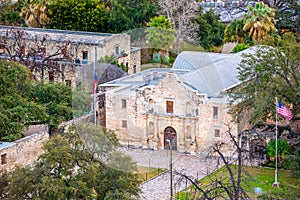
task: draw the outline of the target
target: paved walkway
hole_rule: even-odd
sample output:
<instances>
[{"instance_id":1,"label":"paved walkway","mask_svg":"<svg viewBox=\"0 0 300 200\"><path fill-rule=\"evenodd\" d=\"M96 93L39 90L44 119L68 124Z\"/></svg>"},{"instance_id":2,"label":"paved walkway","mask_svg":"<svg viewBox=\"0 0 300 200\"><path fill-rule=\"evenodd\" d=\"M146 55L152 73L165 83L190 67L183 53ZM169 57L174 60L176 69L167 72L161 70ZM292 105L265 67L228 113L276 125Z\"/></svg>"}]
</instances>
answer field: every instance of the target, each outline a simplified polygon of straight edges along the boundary
<instances>
[{"instance_id":1,"label":"paved walkway","mask_svg":"<svg viewBox=\"0 0 300 200\"><path fill-rule=\"evenodd\" d=\"M199 179L216 170L216 162L210 160L210 162L206 162L205 159L198 156L188 155L180 153L173 151L172 155L173 175L173 195L191 184L190 182L175 173L178 172L184 174L192 178L192 180ZM155 167L169 169L170 155L170 150L157 150L157 151L138 149L129 149L123 148L122 150L128 155L130 155L133 159L140 166ZM141 200L170 200L170 175L169 171L151 180L146 182L141 185Z\"/></svg>"}]
</instances>

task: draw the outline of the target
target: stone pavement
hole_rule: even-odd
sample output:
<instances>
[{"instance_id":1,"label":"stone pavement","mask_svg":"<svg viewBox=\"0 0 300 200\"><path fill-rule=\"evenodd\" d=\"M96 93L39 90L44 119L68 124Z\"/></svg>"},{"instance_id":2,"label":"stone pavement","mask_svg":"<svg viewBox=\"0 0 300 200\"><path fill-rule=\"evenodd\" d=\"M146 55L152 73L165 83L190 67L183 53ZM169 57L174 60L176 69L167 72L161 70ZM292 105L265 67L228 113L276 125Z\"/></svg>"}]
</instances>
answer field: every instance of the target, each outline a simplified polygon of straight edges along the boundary
<instances>
[{"instance_id":1,"label":"stone pavement","mask_svg":"<svg viewBox=\"0 0 300 200\"><path fill-rule=\"evenodd\" d=\"M217 169L216 165L217 163L216 161L212 161L206 162L204 158L196 155L188 155L174 151L172 152L173 182L173 194L183 189L191 184L190 182L185 179L181 176L176 174L176 172L187 175L193 180L197 179L198 180L209 174ZM149 150L126 148L122 148L122 151L128 155L131 156L138 166L143 166L169 169L170 157L170 150L155 150L157 151ZM170 200L170 174L168 170L167 172L156 177L146 182L141 185L141 191L140 200Z\"/></svg>"}]
</instances>

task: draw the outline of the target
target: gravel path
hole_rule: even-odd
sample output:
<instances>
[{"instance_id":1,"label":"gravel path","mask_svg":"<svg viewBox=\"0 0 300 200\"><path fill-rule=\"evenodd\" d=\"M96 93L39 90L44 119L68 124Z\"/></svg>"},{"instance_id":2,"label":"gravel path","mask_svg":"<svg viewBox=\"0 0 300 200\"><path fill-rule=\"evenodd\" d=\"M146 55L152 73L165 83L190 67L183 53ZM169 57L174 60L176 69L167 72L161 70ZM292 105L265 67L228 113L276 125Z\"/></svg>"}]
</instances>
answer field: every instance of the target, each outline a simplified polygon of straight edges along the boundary
<instances>
[{"instance_id":1,"label":"gravel path","mask_svg":"<svg viewBox=\"0 0 300 200\"><path fill-rule=\"evenodd\" d=\"M189 155L184 154L173 151L172 156L173 174L172 178L173 182L173 194L181 190L190 185L190 182L184 179L180 175L176 175L176 172L179 172L188 176L193 180L197 179L198 180L216 170L216 162L206 162L205 159L199 156ZM143 166L169 169L170 155L170 150L159 150L155 151L151 150L135 149L131 149L123 148L122 150L128 155L132 157L134 161L136 161L138 166ZM168 170L167 172L158 176L157 177L146 182L141 185L141 200L170 200L170 174Z\"/></svg>"}]
</instances>

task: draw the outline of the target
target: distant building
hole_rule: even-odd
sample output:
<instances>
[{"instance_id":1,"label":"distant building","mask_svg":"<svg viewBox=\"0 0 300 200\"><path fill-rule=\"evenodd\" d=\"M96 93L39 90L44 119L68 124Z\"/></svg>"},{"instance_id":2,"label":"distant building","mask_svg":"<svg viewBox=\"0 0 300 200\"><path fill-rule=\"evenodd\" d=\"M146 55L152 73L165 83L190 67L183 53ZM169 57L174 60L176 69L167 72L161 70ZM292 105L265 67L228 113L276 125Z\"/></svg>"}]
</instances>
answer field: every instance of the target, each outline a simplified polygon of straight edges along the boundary
<instances>
[{"instance_id":1,"label":"distant building","mask_svg":"<svg viewBox=\"0 0 300 200\"><path fill-rule=\"evenodd\" d=\"M30 126L28 130L24 133L25 137L16 141L12 142L0 142L0 170L5 170L9 171L13 170L16 166L23 167L28 166L33 164L37 161L39 156L44 152L42 148L44 142L48 141L49 137L48 130L48 126L44 125L33 125L35 126Z\"/></svg>"},{"instance_id":2,"label":"distant building","mask_svg":"<svg viewBox=\"0 0 300 200\"><path fill-rule=\"evenodd\" d=\"M51 57L51 61L59 63L56 71L54 70L48 71L46 67L42 71L32 71L38 79L42 78L51 81L62 81L74 86L75 84L75 78L78 74L79 69L87 67L87 64L91 64L106 56L113 56L121 65L121 63L129 68L129 73L137 72L140 71L140 53L135 49L132 50L130 46L130 36L126 34L120 34L98 33L91 32L71 31L34 28L14 27L0 26L0 58L7 59L8 53L3 46L7 45L15 39L12 34L7 34L7 30L24 30L27 35L23 42L25 45L21 47L22 49L22 54L28 56L27 52L29 52L31 47L37 47L36 41L41 41L46 38L44 46L39 47L34 55L27 58L29 63L33 60L42 62L43 58L48 57L46 56L57 54L56 56ZM65 49L58 50L58 46L70 43L71 50L68 49L68 56L65 55ZM62 77L60 72L66 72ZM9 51L14 51L13 46ZM133 52L131 61L131 51Z\"/></svg>"},{"instance_id":3,"label":"distant building","mask_svg":"<svg viewBox=\"0 0 300 200\"><path fill-rule=\"evenodd\" d=\"M228 112L228 103L223 93L227 90L241 83L237 78L238 73L237 68L242 58L242 53L251 52L255 48L250 48L239 53L233 54L222 54L202 52L183 52L178 55L172 68L154 69L150 69L103 84L98 87L104 92L105 100L105 104L102 111L104 115L107 128L115 131L121 143L138 146L146 148L159 149L169 148L166 138L172 139L173 148L181 152L199 153L205 152L212 143L216 141L224 140L227 129L232 119ZM241 127L236 124L231 124L232 132L236 134Z\"/></svg>"}]
</instances>

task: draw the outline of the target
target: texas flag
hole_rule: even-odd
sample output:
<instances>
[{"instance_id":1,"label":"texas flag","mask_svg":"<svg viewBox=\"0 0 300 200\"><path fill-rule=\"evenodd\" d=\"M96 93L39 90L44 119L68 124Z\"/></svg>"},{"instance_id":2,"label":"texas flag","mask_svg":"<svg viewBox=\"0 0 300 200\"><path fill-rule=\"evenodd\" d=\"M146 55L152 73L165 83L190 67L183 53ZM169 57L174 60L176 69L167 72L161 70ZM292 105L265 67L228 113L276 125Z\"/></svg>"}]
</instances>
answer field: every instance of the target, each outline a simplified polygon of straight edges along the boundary
<instances>
[{"instance_id":1,"label":"texas flag","mask_svg":"<svg viewBox=\"0 0 300 200\"><path fill-rule=\"evenodd\" d=\"M97 90L98 79L96 70L94 70L94 94L96 94Z\"/></svg>"},{"instance_id":2,"label":"texas flag","mask_svg":"<svg viewBox=\"0 0 300 200\"><path fill-rule=\"evenodd\" d=\"M287 107L283 106L279 101L278 104L278 108L277 106L278 114L279 114L283 116L289 120L291 120L293 118L293 114L291 110L290 111Z\"/></svg>"}]
</instances>

